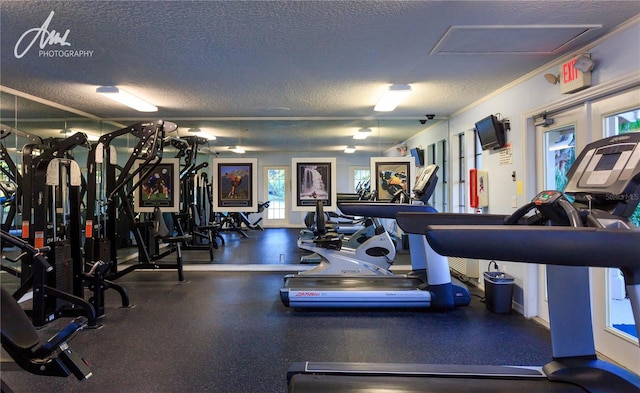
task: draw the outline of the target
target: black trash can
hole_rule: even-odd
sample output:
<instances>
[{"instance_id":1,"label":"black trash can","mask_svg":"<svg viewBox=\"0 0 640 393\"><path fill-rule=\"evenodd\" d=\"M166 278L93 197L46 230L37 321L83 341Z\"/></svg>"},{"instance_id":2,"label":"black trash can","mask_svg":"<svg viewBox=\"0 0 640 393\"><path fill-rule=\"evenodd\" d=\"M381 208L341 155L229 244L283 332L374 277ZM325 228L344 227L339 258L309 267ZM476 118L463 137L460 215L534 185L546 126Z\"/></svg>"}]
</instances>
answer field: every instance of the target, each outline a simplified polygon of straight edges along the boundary
<instances>
[{"instance_id":1,"label":"black trash can","mask_svg":"<svg viewBox=\"0 0 640 393\"><path fill-rule=\"evenodd\" d=\"M485 297L485 303L487 308L492 312L502 314L510 313L512 308L512 304L514 277L499 271L488 272L488 271L484 273Z\"/></svg>"}]
</instances>

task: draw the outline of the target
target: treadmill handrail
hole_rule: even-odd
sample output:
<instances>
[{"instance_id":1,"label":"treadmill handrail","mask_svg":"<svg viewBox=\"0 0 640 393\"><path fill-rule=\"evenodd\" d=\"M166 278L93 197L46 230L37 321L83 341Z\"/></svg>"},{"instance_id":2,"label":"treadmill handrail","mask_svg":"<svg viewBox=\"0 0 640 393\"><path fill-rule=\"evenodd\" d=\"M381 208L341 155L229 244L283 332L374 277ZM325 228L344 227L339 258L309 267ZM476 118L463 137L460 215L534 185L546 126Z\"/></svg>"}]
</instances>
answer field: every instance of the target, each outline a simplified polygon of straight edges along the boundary
<instances>
[{"instance_id":1,"label":"treadmill handrail","mask_svg":"<svg viewBox=\"0 0 640 393\"><path fill-rule=\"evenodd\" d=\"M408 204L381 202L349 202L345 203L338 203L338 208L345 214L360 216L395 219L400 212L425 212L436 213L437 211L431 205L417 204Z\"/></svg>"},{"instance_id":2,"label":"treadmill handrail","mask_svg":"<svg viewBox=\"0 0 640 393\"><path fill-rule=\"evenodd\" d=\"M415 212L404 211L406 212L399 212L396 216L396 220L400 228L405 232L415 234L426 234L426 225L504 225L504 221L509 216L496 214L451 213Z\"/></svg>"},{"instance_id":3,"label":"treadmill handrail","mask_svg":"<svg viewBox=\"0 0 640 393\"><path fill-rule=\"evenodd\" d=\"M640 253L640 231L634 231L617 229L582 227L578 228L567 227L469 225L427 225L426 236L429 243L435 251L443 255L459 257L502 260L508 261L569 266L580 266L630 268L639 266L638 257ZM615 245L616 250L613 254L611 247L603 247L603 245ZM533 248L536 252L532 253Z\"/></svg>"}]
</instances>

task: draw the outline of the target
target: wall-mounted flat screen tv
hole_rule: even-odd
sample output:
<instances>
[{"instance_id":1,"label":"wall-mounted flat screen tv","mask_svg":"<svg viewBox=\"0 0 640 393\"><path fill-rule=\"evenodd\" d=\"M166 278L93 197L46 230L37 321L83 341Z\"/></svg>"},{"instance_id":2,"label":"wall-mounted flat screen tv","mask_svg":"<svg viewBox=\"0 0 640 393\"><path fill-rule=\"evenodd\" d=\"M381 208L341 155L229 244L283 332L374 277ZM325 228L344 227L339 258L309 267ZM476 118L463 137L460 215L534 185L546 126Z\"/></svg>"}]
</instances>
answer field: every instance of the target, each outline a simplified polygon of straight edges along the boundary
<instances>
[{"instance_id":1,"label":"wall-mounted flat screen tv","mask_svg":"<svg viewBox=\"0 0 640 393\"><path fill-rule=\"evenodd\" d=\"M505 133L503 125L494 115L491 115L475 123L475 127L483 150L489 150L501 148L505 145Z\"/></svg>"}]
</instances>

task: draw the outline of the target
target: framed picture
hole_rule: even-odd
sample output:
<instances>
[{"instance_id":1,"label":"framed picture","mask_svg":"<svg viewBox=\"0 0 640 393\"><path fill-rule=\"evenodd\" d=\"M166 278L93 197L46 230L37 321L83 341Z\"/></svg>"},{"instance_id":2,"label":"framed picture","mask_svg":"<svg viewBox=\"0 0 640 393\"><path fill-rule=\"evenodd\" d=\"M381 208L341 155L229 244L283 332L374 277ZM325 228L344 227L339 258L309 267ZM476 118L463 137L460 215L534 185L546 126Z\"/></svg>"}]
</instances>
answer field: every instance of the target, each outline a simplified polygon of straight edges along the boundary
<instances>
[{"instance_id":1,"label":"framed picture","mask_svg":"<svg viewBox=\"0 0 640 393\"><path fill-rule=\"evenodd\" d=\"M220 212L247 212L245 213L257 212L258 208L257 197L257 158L227 158L225 159L214 159L213 164L213 184L215 188L215 192L213 192L213 202L214 210Z\"/></svg>"},{"instance_id":2,"label":"framed picture","mask_svg":"<svg viewBox=\"0 0 640 393\"><path fill-rule=\"evenodd\" d=\"M150 170L144 168L141 172L134 176L134 184L140 184L136 190L134 196L134 211L139 212L153 212L155 207L160 207L163 212L179 212L180 194L179 171L179 159L175 158L163 158L158 166ZM139 165L138 163L134 163L133 170L137 170Z\"/></svg>"},{"instance_id":3,"label":"framed picture","mask_svg":"<svg viewBox=\"0 0 640 393\"><path fill-rule=\"evenodd\" d=\"M375 189L378 201L390 201L398 192L402 191L406 192L409 197L415 182L415 159L409 155L405 157L372 157L370 161L371 163L371 173L372 185Z\"/></svg>"},{"instance_id":4,"label":"framed picture","mask_svg":"<svg viewBox=\"0 0 640 393\"><path fill-rule=\"evenodd\" d=\"M292 158L293 185L292 185L293 211L314 211L318 200L323 202L324 210L335 210L337 197L336 186L336 158Z\"/></svg>"}]
</instances>

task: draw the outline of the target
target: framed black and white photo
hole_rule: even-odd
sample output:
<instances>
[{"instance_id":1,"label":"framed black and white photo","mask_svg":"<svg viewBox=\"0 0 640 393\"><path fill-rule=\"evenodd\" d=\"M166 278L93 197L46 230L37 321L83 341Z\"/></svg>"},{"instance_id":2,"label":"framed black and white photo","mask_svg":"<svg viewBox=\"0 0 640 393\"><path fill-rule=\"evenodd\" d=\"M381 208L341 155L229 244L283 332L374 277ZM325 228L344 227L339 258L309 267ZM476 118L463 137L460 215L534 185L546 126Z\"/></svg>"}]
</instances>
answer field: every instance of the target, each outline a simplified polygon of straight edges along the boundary
<instances>
[{"instance_id":1,"label":"framed black and white photo","mask_svg":"<svg viewBox=\"0 0 640 393\"><path fill-rule=\"evenodd\" d=\"M293 183L292 185L293 205L292 210L297 211L314 211L318 200L322 201L325 210L335 210L336 206L336 158L292 158Z\"/></svg>"}]
</instances>

